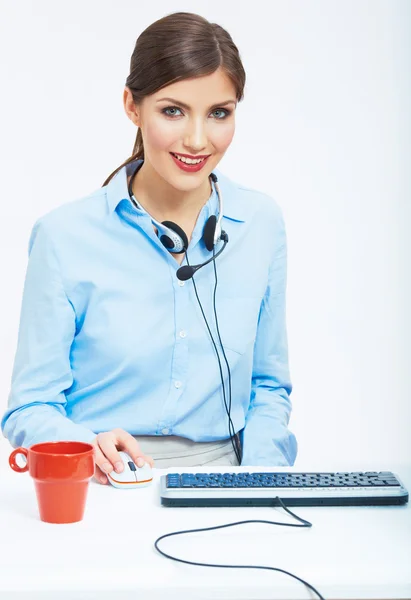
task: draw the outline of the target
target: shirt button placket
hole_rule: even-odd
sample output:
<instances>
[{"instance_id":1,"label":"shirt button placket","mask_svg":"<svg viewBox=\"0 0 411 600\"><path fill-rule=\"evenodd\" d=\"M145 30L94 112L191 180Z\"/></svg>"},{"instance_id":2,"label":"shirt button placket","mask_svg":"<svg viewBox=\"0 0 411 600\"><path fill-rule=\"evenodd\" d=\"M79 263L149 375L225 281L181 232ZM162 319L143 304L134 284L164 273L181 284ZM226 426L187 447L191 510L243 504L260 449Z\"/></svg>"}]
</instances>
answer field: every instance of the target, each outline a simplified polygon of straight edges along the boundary
<instances>
[{"instance_id":1,"label":"shirt button placket","mask_svg":"<svg viewBox=\"0 0 411 600\"><path fill-rule=\"evenodd\" d=\"M177 410L179 399L184 391L185 379L187 377L188 359L187 331L184 327L188 309L188 296L184 281L174 281L175 313L176 317L175 328L175 345L173 355L171 374L171 383L170 392L164 405L159 422L159 434L166 435L172 434L172 426L178 416Z\"/></svg>"}]
</instances>

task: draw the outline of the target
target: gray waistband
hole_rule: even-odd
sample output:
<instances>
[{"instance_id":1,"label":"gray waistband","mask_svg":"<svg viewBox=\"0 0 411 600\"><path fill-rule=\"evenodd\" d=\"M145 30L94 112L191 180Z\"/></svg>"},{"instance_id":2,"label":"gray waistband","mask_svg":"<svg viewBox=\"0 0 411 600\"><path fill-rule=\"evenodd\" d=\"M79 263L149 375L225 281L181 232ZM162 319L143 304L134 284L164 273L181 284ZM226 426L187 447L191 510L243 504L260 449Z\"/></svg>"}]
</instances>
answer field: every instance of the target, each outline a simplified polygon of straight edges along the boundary
<instances>
[{"instance_id":1,"label":"gray waistband","mask_svg":"<svg viewBox=\"0 0 411 600\"><path fill-rule=\"evenodd\" d=\"M139 443L143 453L150 456L154 459L188 457L208 454L212 459L220 457L227 453L232 446L230 438L214 442L196 442L183 437L175 436L156 436L136 435L135 438Z\"/></svg>"}]
</instances>

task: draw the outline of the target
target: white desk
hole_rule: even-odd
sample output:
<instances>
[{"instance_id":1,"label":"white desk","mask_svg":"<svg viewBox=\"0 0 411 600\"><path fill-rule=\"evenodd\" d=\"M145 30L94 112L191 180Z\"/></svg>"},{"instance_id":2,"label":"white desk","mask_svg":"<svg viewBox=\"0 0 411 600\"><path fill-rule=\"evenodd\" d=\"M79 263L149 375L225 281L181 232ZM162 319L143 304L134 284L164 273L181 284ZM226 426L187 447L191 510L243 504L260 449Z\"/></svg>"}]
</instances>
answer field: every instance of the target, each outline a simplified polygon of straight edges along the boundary
<instances>
[{"instance_id":1,"label":"white desk","mask_svg":"<svg viewBox=\"0 0 411 600\"><path fill-rule=\"evenodd\" d=\"M179 469L155 470L155 479L151 487L135 490L121 490L91 482L84 521L68 525L50 525L39 520L33 482L28 473L18 474L9 469L7 458L12 449L6 440L0 438L0 599L5 600L178 600L218 600L313 599L318 597L303 584L281 572L253 569L225 569L186 565L163 557L154 549L154 541L163 534L175 531L205 527L248 519L262 519L293 523L298 523L281 508L258 507L246 508L162 508L159 499L159 476ZM292 511L313 524L312 528L297 528L258 524L248 524L216 531L178 536L163 540L160 546L165 552L186 560L227 564L250 564L271 566L287 570L310 583L327 599L411 599L411 503L397 507L293 507ZM325 465L282 469L296 471L391 470L397 473L407 488L411 492L411 468L382 465ZM251 468L229 468L251 472ZM193 467L193 472L209 469Z\"/></svg>"}]
</instances>

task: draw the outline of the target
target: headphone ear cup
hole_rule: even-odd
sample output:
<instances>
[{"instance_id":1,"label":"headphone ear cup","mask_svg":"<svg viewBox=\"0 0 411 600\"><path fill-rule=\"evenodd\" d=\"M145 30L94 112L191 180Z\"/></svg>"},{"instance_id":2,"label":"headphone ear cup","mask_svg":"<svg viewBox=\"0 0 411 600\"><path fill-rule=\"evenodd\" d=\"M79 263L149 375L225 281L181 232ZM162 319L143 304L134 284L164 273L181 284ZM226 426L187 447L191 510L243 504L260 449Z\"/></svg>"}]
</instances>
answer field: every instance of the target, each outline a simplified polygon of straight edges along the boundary
<instances>
[{"instance_id":1,"label":"headphone ear cup","mask_svg":"<svg viewBox=\"0 0 411 600\"><path fill-rule=\"evenodd\" d=\"M172 252L176 249L175 243L171 237L165 234L163 234L159 236L159 238L164 247L170 251L171 252Z\"/></svg>"},{"instance_id":2,"label":"headphone ear cup","mask_svg":"<svg viewBox=\"0 0 411 600\"><path fill-rule=\"evenodd\" d=\"M188 246L188 239L186 233L176 223L169 221L164 221L160 224L172 230L175 234L181 238L182 248L178 253L181 253L187 250ZM160 239L165 247L172 251L174 246L174 244L170 238L165 235L161 235Z\"/></svg>"},{"instance_id":3,"label":"headphone ear cup","mask_svg":"<svg viewBox=\"0 0 411 600\"><path fill-rule=\"evenodd\" d=\"M207 250L212 251L214 247L214 239L217 221L217 217L214 215L210 216L205 225L203 233L203 239Z\"/></svg>"}]
</instances>

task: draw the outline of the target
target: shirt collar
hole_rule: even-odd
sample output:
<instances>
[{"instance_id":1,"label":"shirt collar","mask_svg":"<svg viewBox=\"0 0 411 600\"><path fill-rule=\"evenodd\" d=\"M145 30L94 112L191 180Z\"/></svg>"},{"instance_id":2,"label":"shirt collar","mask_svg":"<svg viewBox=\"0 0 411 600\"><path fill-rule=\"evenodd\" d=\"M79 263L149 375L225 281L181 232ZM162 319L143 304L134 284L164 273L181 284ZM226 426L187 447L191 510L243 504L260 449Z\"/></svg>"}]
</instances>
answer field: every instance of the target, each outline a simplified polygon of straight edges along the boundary
<instances>
[{"instance_id":1,"label":"shirt collar","mask_svg":"<svg viewBox=\"0 0 411 600\"><path fill-rule=\"evenodd\" d=\"M247 208L246 203L239 191L237 185L217 169L214 172L218 179L218 183L222 196L224 217L238 221L245 221ZM107 200L110 211L114 212L121 201L131 202L128 192L127 179L144 160L138 159L124 166L116 173L105 187Z\"/></svg>"}]
</instances>

